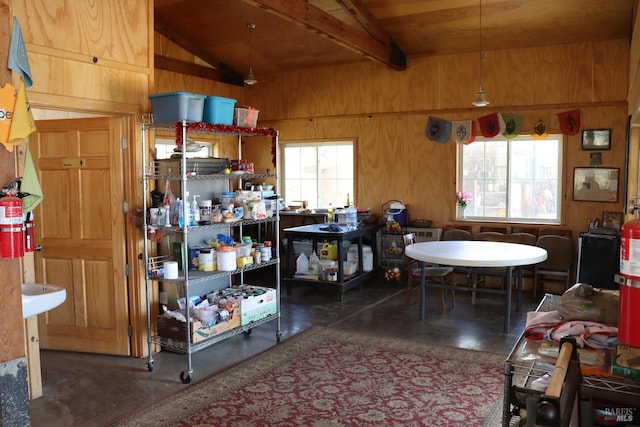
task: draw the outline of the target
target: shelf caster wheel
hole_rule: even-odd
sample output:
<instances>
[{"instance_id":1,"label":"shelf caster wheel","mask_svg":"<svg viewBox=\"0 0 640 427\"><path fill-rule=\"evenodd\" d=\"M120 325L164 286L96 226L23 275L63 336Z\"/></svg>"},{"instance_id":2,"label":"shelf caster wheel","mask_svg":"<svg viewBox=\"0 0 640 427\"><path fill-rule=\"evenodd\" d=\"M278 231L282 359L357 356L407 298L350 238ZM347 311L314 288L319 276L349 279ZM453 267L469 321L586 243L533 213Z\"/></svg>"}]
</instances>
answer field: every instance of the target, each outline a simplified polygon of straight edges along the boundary
<instances>
[{"instance_id":1,"label":"shelf caster wheel","mask_svg":"<svg viewBox=\"0 0 640 427\"><path fill-rule=\"evenodd\" d=\"M242 332L242 334L246 336L250 336L252 332L252 329L249 329Z\"/></svg>"},{"instance_id":2,"label":"shelf caster wheel","mask_svg":"<svg viewBox=\"0 0 640 427\"><path fill-rule=\"evenodd\" d=\"M153 364L152 362L148 362L147 364L147 368L148 372L153 372Z\"/></svg>"},{"instance_id":3,"label":"shelf caster wheel","mask_svg":"<svg viewBox=\"0 0 640 427\"><path fill-rule=\"evenodd\" d=\"M183 384L188 384L190 383L192 378L190 373L189 373L186 371L182 371L180 374L180 379Z\"/></svg>"},{"instance_id":4,"label":"shelf caster wheel","mask_svg":"<svg viewBox=\"0 0 640 427\"><path fill-rule=\"evenodd\" d=\"M276 333L276 337L277 343L280 343L281 339L281 331L277 331Z\"/></svg>"}]
</instances>

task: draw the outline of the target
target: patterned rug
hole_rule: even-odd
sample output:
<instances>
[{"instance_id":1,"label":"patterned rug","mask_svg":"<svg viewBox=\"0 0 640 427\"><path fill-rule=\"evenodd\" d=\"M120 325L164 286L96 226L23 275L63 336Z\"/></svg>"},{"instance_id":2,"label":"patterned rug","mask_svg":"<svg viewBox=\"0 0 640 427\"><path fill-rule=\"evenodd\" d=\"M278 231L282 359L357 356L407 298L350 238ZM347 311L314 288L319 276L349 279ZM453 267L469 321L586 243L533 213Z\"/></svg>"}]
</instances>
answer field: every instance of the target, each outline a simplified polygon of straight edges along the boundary
<instances>
[{"instance_id":1,"label":"patterned rug","mask_svg":"<svg viewBox=\"0 0 640 427\"><path fill-rule=\"evenodd\" d=\"M483 426L502 394L504 355L433 345L423 345L400 339L383 338L316 327L286 340L266 351L197 383L171 397L133 414L115 424L119 426L303 426L326 427L379 426Z\"/></svg>"}]
</instances>

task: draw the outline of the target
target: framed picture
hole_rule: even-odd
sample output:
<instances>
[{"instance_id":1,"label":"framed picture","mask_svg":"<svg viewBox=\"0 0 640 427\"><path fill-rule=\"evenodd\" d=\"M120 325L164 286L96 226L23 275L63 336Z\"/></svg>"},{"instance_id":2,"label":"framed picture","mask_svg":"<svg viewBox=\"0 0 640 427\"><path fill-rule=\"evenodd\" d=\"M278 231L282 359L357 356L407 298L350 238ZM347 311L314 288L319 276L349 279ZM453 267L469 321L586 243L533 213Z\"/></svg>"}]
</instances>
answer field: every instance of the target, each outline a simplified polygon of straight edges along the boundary
<instances>
[{"instance_id":1,"label":"framed picture","mask_svg":"<svg viewBox=\"0 0 640 427\"><path fill-rule=\"evenodd\" d=\"M613 228L620 232L623 219L623 214L619 212L610 212L604 211L602 217L602 227L609 228Z\"/></svg>"},{"instance_id":2,"label":"framed picture","mask_svg":"<svg viewBox=\"0 0 640 427\"><path fill-rule=\"evenodd\" d=\"M590 165L593 166L600 166L602 163L602 153L600 152L594 152L590 153Z\"/></svg>"},{"instance_id":3,"label":"framed picture","mask_svg":"<svg viewBox=\"0 0 640 427\"><path fill-rule=\"evenodd\" d=\"M618 196L619 168L589 167L574 167L573 192L573 200L580 201L611 202L618 202Z\"/></svg>"},{"instance_id":4,"label":"framed picture","mask_svg":"<svg viewBox=\"0 0 640 427\"><path fill-rule=\"evenodd\" d=\"M588 129L582 131L582 150L606 150L610 149L610 141L611 131L608 129Z\"/></svg>"}]
</instances>

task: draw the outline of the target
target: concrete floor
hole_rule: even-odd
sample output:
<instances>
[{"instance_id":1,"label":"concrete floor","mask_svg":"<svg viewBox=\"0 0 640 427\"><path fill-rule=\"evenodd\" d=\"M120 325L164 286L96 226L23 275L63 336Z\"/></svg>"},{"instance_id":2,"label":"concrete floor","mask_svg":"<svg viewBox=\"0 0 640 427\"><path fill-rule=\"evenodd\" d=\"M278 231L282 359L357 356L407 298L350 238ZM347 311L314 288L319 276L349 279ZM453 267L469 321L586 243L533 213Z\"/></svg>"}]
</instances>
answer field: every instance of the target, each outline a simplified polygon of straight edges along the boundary
<instances>
[{"instance_id":1,"label":"concrete floor","mask_svg":"<svg viewBox=\"0 0 640 427\"><path fill-rule=\"evenodd\" d=\"M400 337L427 344L431 343L494 352L507 355L523 330L527 311L535 309L538 304L528 291L523 292L523 306L521 312L515 313L515 295L509 333L503 333L504 307L503 295L477 294L476 305L471 305L471 295L467 292L456 292L456 308L448 308L443 315L438 290L432 289L427 291L427 315L425 321L420 322L418 304L404 308L405 294L402 285L375 280L345 294L341 302L333 296L310 288L297 288L289 297L282 291L280 328L283 340L316 325L354 331L375 331L382 336ZM43 397L33 400L30 404L31 424L36 427L102 426L139 408L147 406L188 386L181 383L178 375L187 368L187 356L164 351L156 354L152 372L148 372L145 359L42 350ZM275 320L254 328L250 336L238 335L213 345L192 355L193 383L275 345L277 324Z\"/></svg>"}]
</instances>

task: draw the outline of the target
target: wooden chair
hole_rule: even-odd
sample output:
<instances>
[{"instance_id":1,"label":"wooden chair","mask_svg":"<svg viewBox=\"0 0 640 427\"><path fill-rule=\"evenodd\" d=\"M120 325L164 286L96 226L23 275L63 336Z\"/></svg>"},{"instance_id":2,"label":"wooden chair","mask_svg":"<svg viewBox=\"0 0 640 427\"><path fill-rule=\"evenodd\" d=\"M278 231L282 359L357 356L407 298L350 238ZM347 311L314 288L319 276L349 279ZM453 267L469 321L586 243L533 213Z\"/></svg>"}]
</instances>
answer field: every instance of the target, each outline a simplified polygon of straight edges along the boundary
<instances>
[{"instance_id":1,"label":"wooden chair","mask_svg":"<svg viewBox=\"0 0 640 427\"><path fill-rule=\"evenodd\" d=\"M546 250L548 256L546 260L536 265L534 271L534 278L533 295L536 297L540 282L547 281L559 281L564 282L565 290L571 286L571 282L574 254L573 240L566 236L552 235L542 235L537 240L536 245Z\"/></svg>"},{"instance_id":2,"label":"wooden chair","mask_svg":"<svg viewBox=\"0 0 640 427\"><path fill-rule=\"evenodd\" d=\"M442 240L472 240L472 235L469 230L461 229L455 229L451 228L453 229L448 229L443 233Z\"/></svg>"},{"instance_id":3,"label":"wooden chair","mask_svg":"<svg viewBox=\"0 0 640 427\"><path fill-rule=\"evenodd\" d=\"M411 296L414 290L419 288L421 277L421 267L419 262L405 255L407 274L407 286L405 300L405 308L411 304ZM425 265L425 281L433 281L442 284L451 284L451 275L455 269L451 267L432 265ZM413 233L403 234L404 248L415 243L415 237ZM446 294L447 290L441 288L441 297L443 314L446 310ZM455 307L455 291L451 291L452 301L451 307Z\"/></svg>"},{"instance_id":4,"label":"wooden chair","mask_svg":"<svg viewBox=\"0 0 640 427\"><path fill-rule=\"evenodd\" d=\"M539 229L538 227L526 226L515 225L511 227L511 233L527 233L533 235L537 238L539 235Z\"/></svg>"},{"instance_id":5,"label":"wooden chair","mask_svg":"<svg viewBox=\"0 0 640 427\"><path fill-rule=\"evenodd\" d=\"M568 229L552 228L540 228L538 232L538 237L546 235L553 235L564 236L569 238L572 239L572 231Z\"/></svg>"}]
</instances>

